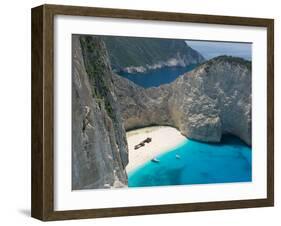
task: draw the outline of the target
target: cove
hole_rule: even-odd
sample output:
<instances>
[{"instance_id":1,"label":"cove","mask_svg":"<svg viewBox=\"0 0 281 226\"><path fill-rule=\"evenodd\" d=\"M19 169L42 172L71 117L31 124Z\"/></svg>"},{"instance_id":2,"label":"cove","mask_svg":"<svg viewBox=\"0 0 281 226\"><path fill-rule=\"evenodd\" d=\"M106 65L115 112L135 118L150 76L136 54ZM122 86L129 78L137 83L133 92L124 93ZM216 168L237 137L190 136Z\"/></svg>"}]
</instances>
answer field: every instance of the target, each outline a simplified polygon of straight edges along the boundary
<instances>
[{"instance_id":1,"label":"cove","mask_svg":"<svg viewBox=\"0 0 281 226\"><path fill-rule=\"evenodd\" d=\"M219 183L242 182L250 182L252 179L252 152L251 148L238 138L231 135L224 135L220 143L204 143L188 139L178 146L171 150L157 157L160 162L154 162L150 161L138 168L128 174L128 187L134 187L159 186L178 185L202 184Z\"/></svg>"},{"instance_id":2,"label":"cove","mask_svg":"<svg viewBox=\"0 0 281 226\"><path fill-rule=\"evenodd\" d=\"M138 85L144 87L144 88L155 87L159 86L159 85L171 83L173 81L181 75L192 70L198 65L194 64L193 64L185 67L178 67L180 66L172 67L165 67L158 69L150 70L144 73L134 73L120 72L118 73L119 75L128 79L132 81Z\"/></svg>"}]
</instances>

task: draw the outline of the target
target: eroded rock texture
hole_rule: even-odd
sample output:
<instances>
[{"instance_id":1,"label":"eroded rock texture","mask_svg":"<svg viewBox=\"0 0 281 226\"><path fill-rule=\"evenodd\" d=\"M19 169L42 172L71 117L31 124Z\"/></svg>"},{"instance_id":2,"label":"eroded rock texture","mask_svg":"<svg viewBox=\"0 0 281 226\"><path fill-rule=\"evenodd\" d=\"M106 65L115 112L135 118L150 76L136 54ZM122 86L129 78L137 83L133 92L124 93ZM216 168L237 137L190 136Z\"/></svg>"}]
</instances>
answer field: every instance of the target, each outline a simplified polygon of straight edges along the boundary
<instances>
[{"instance_id":1,"label":"eroded rock texture","mask_svg":"<svg viewBox=\"0 0 281 226\"><path fill-rule=\"evenodd\" d=\"M239 137L251 146L251 66L250 62L237 58L222 56L211 60L203 64L192 71L181 76L172 83L155 88L145 89L136 85L130 81L117 75L114 76L115 90L119 100L123 118L124 118L126 130L151 125L169 125L178 128L182 134L190 138L207 142L219 142L221 138L222 134L230 133Z\"/></svg>"},{"instance_id":2,"label":"eroded rock texture","mask_svg":"<svg viewBox=\"0 0 281 226\"><path fill-rule=\"evenodd\" d=\"M125 131L119 107L113 89L111 68L108 59L107 53L103 42L98 38L87 36L83 36L73 35L73 59L72 102L72 189L102 188L119 187L127 186L127 176L125 169L128 162L128 151Z\"/></svg>"},{"instance_id":3,"label":"eroded rock texture","mask_svg":"<svg viewBox=\"0 0 281 226\"><path fill-rule=\"evenodd\" d=\"M127 186L127 176L125 168L128 163L128 151L125 130L154 125L168 125L178 128L185 137L207 142L219 142L223 133L230 133L239 137L251 146L251 63L241 59L224 56L218 57L202 64L192 71L181 76L172 83L153 88L145 89L124 78L112 73L106 46L100 37L73 35L73 56L72 105L72 189L102 188L121 187Z\"/></svg>"}]
</instances>

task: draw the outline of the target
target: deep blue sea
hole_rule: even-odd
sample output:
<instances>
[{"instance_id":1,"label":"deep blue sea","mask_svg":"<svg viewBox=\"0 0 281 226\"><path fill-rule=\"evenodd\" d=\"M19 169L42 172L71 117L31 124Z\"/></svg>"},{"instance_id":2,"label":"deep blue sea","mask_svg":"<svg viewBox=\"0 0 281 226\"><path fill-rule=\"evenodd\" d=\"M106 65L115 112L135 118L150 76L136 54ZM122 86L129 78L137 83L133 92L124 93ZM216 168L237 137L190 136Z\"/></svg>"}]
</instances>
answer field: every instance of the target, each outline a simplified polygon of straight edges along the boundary
<instances>
[{"instance_id":1,"label":"deep blue sea","mask_svg":"<svg viewBox=\"0 0 281 226\"><path fill-rule=\"evenodd\" d=\"M119 75L124 77L145 88L154 87L156 87L160 85L169 83L173 81L178 77L183 74L194 69L197 65L193 64L195 65L190 65L186 67L164 67L159 69L151 70L150 70L145 73L134 73L120 72L118 73Z\"/></svg>"},{"instance_id":2,"label":"deep blue sea","mask_svg":"<svg viewBox=\"0 0 281 226\"><path fill-rule=\"evenodd\" d=\"M156 163L150 161L141 167L128 174L128 181L129 187L161 186L168 185L206 184L213 183L244 182L250 182L252 179L252 153L251 148L238 138L230 135L224 135L220 144L209 143L205 143L192 140L187 140L177 147L164 154L156 157L161 161ZM176 154L180 156L180 158L176 158Z\"/></svg>"}]
</instances>

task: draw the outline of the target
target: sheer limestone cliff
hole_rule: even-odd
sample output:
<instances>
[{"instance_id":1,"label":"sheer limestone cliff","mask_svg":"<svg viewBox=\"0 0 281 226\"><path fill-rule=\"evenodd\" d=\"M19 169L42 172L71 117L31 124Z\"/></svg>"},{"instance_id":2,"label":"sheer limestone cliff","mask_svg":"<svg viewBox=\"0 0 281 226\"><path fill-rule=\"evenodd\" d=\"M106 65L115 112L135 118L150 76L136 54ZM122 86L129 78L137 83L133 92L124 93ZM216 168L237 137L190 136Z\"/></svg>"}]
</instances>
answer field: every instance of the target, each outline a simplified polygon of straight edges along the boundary
<instances>
[{"instance_id":1,"label":"sheer limestone cliff","mask_svg":"<svg viewBox=\"0 0 281 226\"><path fill-rule=\"evenodd\" d=\"M103 42L98 38L87 36L83 36L73 35L73 59L72 100L72 189L102 188L121 187L127 186L127 176L125 169L128 162L128 151L125 131L118 103L113 89L111 68L108 59L107 53Z\"/></svg>"},{"instance_id":2,"label":"sheer limestone cliff","mask_svg":"<svg viewBox=\"0 0 281 226\"><path fill-rule=\"evenodd\" d=\"M238 58L223 56L213 59L202 64L192 71L181 76L171 83L154 88L145 89L124 78L113 73L111 68L110 57L107 52L108 49L102 37L73 35L72 42L73 47L72 80L72 189L127 187L127 176L125 168L128 163L128 150L126 138L126 130L153 125L169 125L177 128L185 137L207 142L219 142L223 134L230 133L239 137L251 146L251 63Z\"/></svg>"},{"instance_id":3,"label":"sheer limestone cliff","mask_svg":"<svg viewBox=\"0 0 281 226\"><path fill-rule=\"evenodd\" d=\"M221 56L213 59L201 65L192 71L181 76L172 83L155 88L145 89L124 78L117 75L114 76L115 92L119 99L126 130L152 125L169 125L178 128L183 135L196 140L208 142L219 142L221 138L222 134L230 133L239 137L251 146L251 63L242 59L225 56Z\"/></svg>"}]
</instances>

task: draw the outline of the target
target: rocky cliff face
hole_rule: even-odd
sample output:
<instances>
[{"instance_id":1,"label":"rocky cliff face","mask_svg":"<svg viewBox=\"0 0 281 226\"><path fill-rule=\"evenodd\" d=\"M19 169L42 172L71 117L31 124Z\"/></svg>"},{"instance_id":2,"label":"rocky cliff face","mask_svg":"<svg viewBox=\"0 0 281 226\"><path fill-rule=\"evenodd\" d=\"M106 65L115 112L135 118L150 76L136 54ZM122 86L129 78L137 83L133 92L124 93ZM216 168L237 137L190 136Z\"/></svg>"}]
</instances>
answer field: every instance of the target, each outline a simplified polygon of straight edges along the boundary
<instances>
[{"instance_id":1,"label":"rocky cliff face","mask_svg":"<svg viewBox=\"0 0 281 226\"><path fill-rule=\"evenodd\" d=\"M219 142L221 138L222 134L230 133L239 137L251 146L251 66L250 62L237 58L222 56L211 60L203 64L192 71L180 77L172 83L155 88L145 89L136 85L130 81L117 75L114 76L115 90L119 100L123 118L125 121L125 128L128 130L139 127L151 125L169 125L178 128L182 134L190 138L202 141L211 142Z\"/></svg>"},{"instance_id":2,"label":"rocky cliff face","mask_svg":"<svg viewBox=\"0 0 281 226\"><path fill-rule=\"evenodd\" d=\"M102 37L83 36L73 35L73 42L72 117L72 189L102 188L121 187L127 186L127 175L124 169L128 163L128 151L125 130L154 125L168 125L178 128L184 136L198 140L209 142L219 142L223 133L230 133L239 137L251 146L251 63L238 58L221 56L204 63L192 71L181 76L172 83L154 88L145 89L124 78L112 73L110 59L107 53L107 49Z\"/></svg>"},{"instance_id":3,"label":"rocky cliff face","mask_svg":"<svg viewBox=\"0 0 281 226\"><path fill-rule=\"evenodd\" d=\"M108 50L109 55L111 64L114 71L117 72L123 71L131 73L138 72L140 73L159 68L166 67L181 66L183 67L192 64L197 64L203 62L204 60L203 56L195 50L190 47L186 44L184 40L150 38L128 37L102 36L102 38L105 43Z\"/></svg>"},{"instance_id":4,"label":"rocky cliff face","mask_svg":"<svg viewBox=\"0 0 281 226\"><path fill-rule=\"evenodd\" d=\"M125 170L128 160L128 153L126 137L119 106L115 96L112 81L112 73L104 43L98 38L87 36L83 36L73 35L73 59L72 100L72 189L103 188L120 187L127 186L127 176Z\"/></svg>"}]
</instances>

